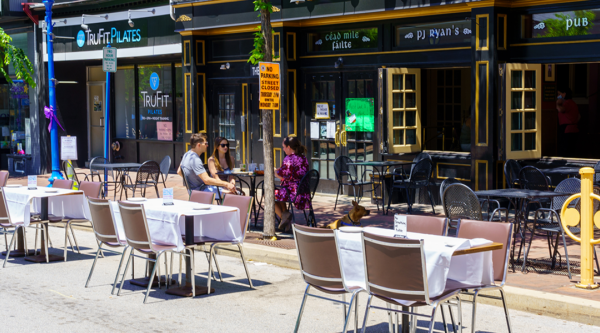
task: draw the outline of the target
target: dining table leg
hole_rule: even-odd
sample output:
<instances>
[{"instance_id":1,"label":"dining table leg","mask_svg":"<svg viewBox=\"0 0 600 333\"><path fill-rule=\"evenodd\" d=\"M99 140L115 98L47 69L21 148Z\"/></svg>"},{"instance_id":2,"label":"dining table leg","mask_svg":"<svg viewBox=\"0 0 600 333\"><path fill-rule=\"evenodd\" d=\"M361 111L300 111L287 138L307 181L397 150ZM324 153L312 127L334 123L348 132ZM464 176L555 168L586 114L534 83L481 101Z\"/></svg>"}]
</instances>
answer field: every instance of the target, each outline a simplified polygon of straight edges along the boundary
<instances>
[{"instance_id":1,"label":"dining table leg","mask_svg":"<svg viewBox=\"0 0 600 333\"><path fill-rule=\"evenodd\" d=\"M40 245L41 249L39 255L29 256L25 257L26 262L27 261L40 263L44 262L59 261L63 261L64 257L59 255L49 254L48 251L49 247L47 234L49 226L48 225L48 197L40 197L41 204L40 219L47 222L42 223L41 241Z\"/></svg>"},{"instance_id":2,"label":"dining table leg","mask_svg":"<svg viewBox=\"0 0 600 333\"><path fill-rule=\"evenodd\" d=\"M175 288L171 288L166 291L167 294L185 297L190 297L208 294L208 288L204 286L200 286L192 282L195 277L193 266L195 263L193 259L195 249L189 245L194 244L194 216L185 216L185 243L189 246L185 249L189 251L189 254L185 256L186 270L186 274L185 285ZM211 288L210 292L214 293L214 288ZM209 280L212 277L208 276Z\"/></svg>"},{"instance_id":3,"label":"dining table leg","mask_svg":"<svg viewBox=\"0 0 600 333\"><path fill-rule=\"evenodd\" d=\"M409 323L410 319L410 315L403 313L402 316L402 323L401 325L402 329L402 333L409 333L410 331L410 327ZM408 308L410 307L402 306L401 310L407 312L411 309Z\"/></svg>"}]
</instances>

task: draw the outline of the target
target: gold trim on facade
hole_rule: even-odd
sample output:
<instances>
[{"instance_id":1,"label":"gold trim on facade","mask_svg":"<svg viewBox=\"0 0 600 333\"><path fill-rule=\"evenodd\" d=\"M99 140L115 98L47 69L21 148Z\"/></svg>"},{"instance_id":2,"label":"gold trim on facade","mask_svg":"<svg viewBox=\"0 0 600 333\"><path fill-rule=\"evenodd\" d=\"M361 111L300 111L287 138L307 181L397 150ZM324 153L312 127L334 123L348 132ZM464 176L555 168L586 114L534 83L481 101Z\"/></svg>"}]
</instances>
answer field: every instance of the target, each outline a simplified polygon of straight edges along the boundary
<instances>
[{"instance_id":1,"label":"gold trim on facade","mask_svg":"<svg viewBox=\"0 0 600 333\"><path fill-rule=\"evenodd\" d=\"M293 84L294 90L293 88L293 93L290 97L290 93L288 93L287 100L287 110L288 136L297 136L297 78L296 73L297 75L296 69L288 69L287 79L288 81L288 88L289 86L290 79L289 77L290 73L293 73L294 82ZM293 131L290 130L290 101L293 106Z\"/></svg>"},{"instance_id":2,"label":"gold trim on facade","mask_svg":"<svg viewBox=\"0 0 600 333\"><path fill-rule=\"evenodd\" d=\"M197 73L197 83L199 83L200 78L198 77L202 76L202 81L203 93L202 98L197 104L198 106L197 111L198 109L197 115L198 113L197 119L198 117L198 128L199 132L203 133L207 133L207 105L206 100L207 102L206 93L206 77L205 73ZM202 103L202 111L204 123L203 122L203 127L201 130L199 122L200 118L200 106ZM199 92L198 84L196 84L197 90L197 97Z\"/></svg>"},{"instance_id":3,"label":"gold trim on facade","mask_svg":"<svg viewBox=\"0 0 600 333\"><path fill-rule=\"evenodd\" d=\"M489 14L483 14L479 15L476 15L476 50L479 51L489 51L489 29L490 23ZM481 44L480 27L480 19L485 17L486 21L486 27L485 46L481 47L480 44Z\"/></svg>"},{"instance_id":4,"label":"gold trim on facade","mask_svg":"<svg viewBox=\"0 0 600 333\"><path fill-rule=\"evenodd\" d=\"M497 31L500 31L500 25L499 27L500 22L500 18L502 18L503 23L504 21L504 26L503 31L504 37L502 41L498 40L497 41L498 44L497 47L498 50L506 50L507 48L507 25L508 19L506 14L498 14L497 17L497 22L498 26Z\"/></svg>"},{"instance_id":5,"label":"gold trim on facade","mask_svg":"<svg viewBox=\"0 0 600 333\"><path fill-rule=\"evenodd\" d=\"M475 138L476 146L488 146L489 126L489 61L476 61L476 73L475 96ZM485 141L480 143L479 138L479 125L480 111L479 107L480 103L480 91L481 87L480 76L480 64L485 64L486 85L485 89L486 93L486 98L485 102L486 104L485 113L486 117L485 136Z\"/></svg>"},{"instance_id":6,"label":"gold trim on facade","mask_svg":"<svg viewBox=\"0 0 600 333\"><path fill-rule=\"evenodd\" d=\"M204 66L206 61L205 60L205 41L203 40L197 40L196 43L196 65L199 66ZM198 61L199 57L199 54L203 55L202 56L202 62L200 62ZM198 47L200 43L201 45L201 53L200 53Z\"/></svg>"},{"instance_id":7,"label":"gold trim on facade","mask_svg":"<svg viewBox=\"0 0 600 333\"><path fill-rule=\"evenodd\" d=\"M475 191L477 191L481 190L479 186L480 186L479 181L479 164L485 164L485 189L483 190L488 190L488 178L489 174L488 169L488 161L486 160L475 160Z\"/></svg>"},{"instance_id":8,"label":"gold trim on facade","mask_svg":"<svg viewBox=\"0 0 600 333\"><path fill-rule=\"evenodd\" d=\"M436 178L439 179L447 179L450 177L440 177L439 170L439 166L442 165L460 166L469 167L470 169L471 165L469 164L465 164L447 163L442 163L438 162L437 164L436 162ZM470 179L456 178L455 179L462 181L470 181Z\"/></svg>"}]
</instances>

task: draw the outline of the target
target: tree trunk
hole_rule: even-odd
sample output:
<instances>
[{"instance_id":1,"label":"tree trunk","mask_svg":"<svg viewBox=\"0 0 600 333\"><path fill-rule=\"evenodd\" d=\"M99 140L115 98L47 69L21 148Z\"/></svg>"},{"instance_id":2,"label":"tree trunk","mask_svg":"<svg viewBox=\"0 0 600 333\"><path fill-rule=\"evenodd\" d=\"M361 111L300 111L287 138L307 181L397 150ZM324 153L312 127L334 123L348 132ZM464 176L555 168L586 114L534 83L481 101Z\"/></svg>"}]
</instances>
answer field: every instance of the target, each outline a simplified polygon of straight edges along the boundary
<instances>
[{"instance_id":1,"label":"tree trunk","mask_svg":"<svg viewBox=\"0 0 600 333\"><path fill-rule=\"evenodd\" d=\"M275 236L275 223L274 170L273 139L273 110L262 110L263 124L263 150L265 170L264 181L264 190L265 204L264 217L263 238L269 238ZM270 11L263 9L261 11L261 30L265 39L264 61L267 62L272 62L272 29L270 19ZM265 4L271 0L264 0Z\"/></svg>"}]
</instances>

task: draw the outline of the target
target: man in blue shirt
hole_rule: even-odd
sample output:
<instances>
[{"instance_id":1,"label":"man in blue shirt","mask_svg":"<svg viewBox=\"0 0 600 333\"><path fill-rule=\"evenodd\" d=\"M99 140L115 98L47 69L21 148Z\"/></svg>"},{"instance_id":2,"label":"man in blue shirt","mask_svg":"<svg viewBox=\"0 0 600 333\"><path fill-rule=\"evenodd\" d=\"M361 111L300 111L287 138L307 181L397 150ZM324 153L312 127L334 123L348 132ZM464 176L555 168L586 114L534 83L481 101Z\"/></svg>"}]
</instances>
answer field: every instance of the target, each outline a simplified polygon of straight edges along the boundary
<instances>
[{"instance_id":1,"label":"man in blue shirt","mask_svg":"<svg viewBox=\"0 0 600 333\"><path fill-rule=\"evenodd\" d=\"M235 185L229 182L218 180L209 176L200 157L201 154L206 153L208 146L208 141L205 133L196 133L191 135L190 144L191 149L184 155L178 171L179 176L186 177L191 190L208 191L208 186L204 185L223 187L236 194Z\"/></svg>"}]
</instances>

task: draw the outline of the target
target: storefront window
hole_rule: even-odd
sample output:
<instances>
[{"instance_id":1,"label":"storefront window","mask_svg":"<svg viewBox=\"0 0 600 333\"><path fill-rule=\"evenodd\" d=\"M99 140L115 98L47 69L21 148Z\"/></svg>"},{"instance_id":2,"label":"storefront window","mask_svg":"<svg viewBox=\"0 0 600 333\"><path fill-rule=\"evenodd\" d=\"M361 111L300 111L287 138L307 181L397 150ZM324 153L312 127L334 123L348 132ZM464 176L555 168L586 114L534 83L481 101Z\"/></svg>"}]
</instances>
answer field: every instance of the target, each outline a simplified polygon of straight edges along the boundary
<instances>
[{"instance_id":1,"label":"storefront window","mask_svg":"<svg viewBox=\"0 0 600 333\"><path fill-rule=\"evenodd\" d=\"M115 108L116 138L122 138L135 139L136 137L135 93L134 66L130 66L126 67L119 67L115 75Z\"/></svg>"},{"instance_id":2,"label":"storefront window","mask_svg":"<svg viewBox=\"0 0 600 333\"><path fill-rule=\"evenodd\" d=\"M7 84L0 85L0 119L1 135L0 148L6 149L10 148L12 153L31 153L30 127L28 85L21 83L16 83L12 85Z\"/></svg>"},{"instance_id":3,"label":"storefront window","mask_svg":"<svg viewBox=\"0 0 600 333\"><path fill-rule=\"evenodd\" d=\"M139 102L139 127L140 139L160 140L169 141L173 141L173 104L172 69L171 64L157 64L155 65L148 65L138 66L138 80L139 90L138 94Z\"/></svg>"},{"instance_id":4,"label":"storefront window","mask_svg":"<svg viewBox=\"0 0 600 333\"><path fill-rule=\"evenodd\" d=\"M235 94L219 94L219 124L220 136L229 140L235 140Z\"/></svg>"}]
</instances>

